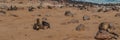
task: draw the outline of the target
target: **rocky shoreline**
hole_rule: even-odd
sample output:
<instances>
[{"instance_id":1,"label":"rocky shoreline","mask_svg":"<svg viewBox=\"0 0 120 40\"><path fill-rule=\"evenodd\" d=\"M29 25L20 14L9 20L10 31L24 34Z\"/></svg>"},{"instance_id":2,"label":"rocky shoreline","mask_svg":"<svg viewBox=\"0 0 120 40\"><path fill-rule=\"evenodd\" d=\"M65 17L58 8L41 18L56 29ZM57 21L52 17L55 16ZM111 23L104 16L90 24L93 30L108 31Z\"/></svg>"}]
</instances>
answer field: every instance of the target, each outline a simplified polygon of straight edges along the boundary
<instances>
[{"instance_id":1,"label":"rocky shoreline","mask_svg":"<svg viewBox=\"0 0 120 40\"><path fill-rule=\"evenodd\" d=\"M94 8L94 10L97 10L97 12L102 12L100 11L105 12L107 12L112 10L113 11L119 11L120 9L120 3L116 4L100 4L88 2L78 1L80 2L76 1L67 1L63 2L55 1L41 1L41 2L27 3L25 5L23 1L23 4L13 3L12 4L8 3L7 4L5 3L1 4L0 7L0 8L5 9L11 8L9 7L12 6L16 6L18 8L22 8L23 9L24 8L25 9L29 7L38 8L38 9L45 8L49 8L47 9L51 8L49 9L55 8L59 8L70 7L74 7L81 10L85 10L90 11ZM10 5L9 6L9 4L10 4ZM5 8L5 6L6 6L6 7Z\"/></svg>"},{"instance_id":2,"label":"rocky shoreline","mask_svg":"<svg viewBox=\"0 0 120 40\"><path fill-rule=\"evenodd\" d=\"M112 4L114 3L105 4L101 4L89 2L79 1L68 1L68 3L73 4L80 4L85 5L83 4L88 5L93 5L104 6L120 6L120 3L116 3Z\"/></svg>"}]
</instances>

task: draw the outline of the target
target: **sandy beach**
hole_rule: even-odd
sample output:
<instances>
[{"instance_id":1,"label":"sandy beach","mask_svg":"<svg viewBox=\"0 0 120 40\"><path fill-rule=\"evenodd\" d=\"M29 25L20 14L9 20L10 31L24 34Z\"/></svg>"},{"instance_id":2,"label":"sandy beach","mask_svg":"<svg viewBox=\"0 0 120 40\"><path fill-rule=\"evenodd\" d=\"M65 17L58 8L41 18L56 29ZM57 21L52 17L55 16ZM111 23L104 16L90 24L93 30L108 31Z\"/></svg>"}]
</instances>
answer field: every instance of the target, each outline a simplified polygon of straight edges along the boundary
<instances>
[{"instance_id":1,"label":"sandy beach","mask_svg":"<svg viewBox=\"0 0 120 40\"><path fill-rule=\"evenodd\" d=\"M0 40L95 40L94 38L98 30L99 24L102 22L110 22L114 24L115 24L116 30L117 33L120 34L120 24L119 26L120 22L120 17L116 17L114 16L118 13L120 13L120 11L116 11L102 12L96 12L96 8L89 8L90 11L85 10L81 10L78 8L74 7L70 7L56 8L58 7L50 9L46 8L37 9L39 8L35 7L40 3L34 3L34 5L30 3L31 4L27 3L29 4L20 4L14 3L11 5L16 5L18 7L26 7L23 9L12 11L8 11L4 9L0 9L3 10L5 10L6 14L2 14L0 11ZM41 17L42 18L45 17L46 17L48 22L50 23L51 28L49 29L43 30L41 29L37 31L33 29L33 26L36 21L36 18L40 18L40 21L41 19L42 21ZM80 24L84 24L85 26L85 30L83 31L76 31L75 28ZM67 17L64 15L65 11L71 11L74 15L74 17ZM36 8L33 10L35 11L29 12L27 9L28 6L32 6L31 5ZM67 23L69 24L65 23L69 21L73 19L77 20L80 22L78 23ZM84 21L83 18L84 15L86 15L90 16L90 20ZM0 3L8 6L11 4L9 3ZM96 17L95 15L102 17L100 18ZM120 40L120 37L117 39ZM41 16L38 16L39 15Z\"/></svg>"}]
</instances>

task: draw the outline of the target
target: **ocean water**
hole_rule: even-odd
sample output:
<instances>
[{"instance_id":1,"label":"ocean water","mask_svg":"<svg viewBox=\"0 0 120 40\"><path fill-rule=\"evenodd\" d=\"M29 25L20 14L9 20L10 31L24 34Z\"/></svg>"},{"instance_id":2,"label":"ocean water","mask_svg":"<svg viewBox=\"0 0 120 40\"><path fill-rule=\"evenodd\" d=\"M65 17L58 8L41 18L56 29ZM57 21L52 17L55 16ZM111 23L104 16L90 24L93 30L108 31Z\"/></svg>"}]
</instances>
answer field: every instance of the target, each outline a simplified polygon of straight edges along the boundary
<instances>
[{"instance_id":1,"label":"ocean water","mask_svg":"<svg viewBox=\"0 0 120 40\"><path fill-rule=\"evenodd\" d=\"M114 3L112 4L120 3L120 0L71 0L74 1L78 1L89 2L101 4L105 4Z\"/></svg>"}]
</instances>

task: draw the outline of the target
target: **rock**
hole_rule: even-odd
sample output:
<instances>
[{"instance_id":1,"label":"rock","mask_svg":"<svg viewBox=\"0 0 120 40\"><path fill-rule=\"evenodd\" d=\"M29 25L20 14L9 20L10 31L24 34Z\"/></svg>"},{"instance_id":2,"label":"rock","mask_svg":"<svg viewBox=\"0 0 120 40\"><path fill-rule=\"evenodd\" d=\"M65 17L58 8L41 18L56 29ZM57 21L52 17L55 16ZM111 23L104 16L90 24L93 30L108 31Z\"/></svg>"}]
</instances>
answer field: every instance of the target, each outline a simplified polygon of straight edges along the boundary
<instances>
[{"instance_id":1,"label":"rock","mask_svg":"<svg viewBox=\"0 0 120 40\"><path fill-rule=\"evenodd\" d=\"M101 12L102 10L103 9L98 9L97 12Z\"/></svg>"},{"instance_id":2,"label":"rock","mask_svg":"<svg viewBox=\"0 0 120 40\"><path fill-rule=\"evenodd\" d=\"M115 6L113 6L112 9L114 11L119 11L120 8Z\"/></svg>"},{"instance_id":3,"label":"rock","mask_svg":"<svg viewBox=\"0 0 120 40\"><path fill-rule=\"evenodd\" d=\"M107 40L116 39L120 36L114 32L115 28L113 24L109 22L102 22L99 26L99 30L95 37L95 38L101 40L99 39L103 40Z\"/></svg>"},{"instance_id":4,"label":"rock","mask_svg":"<svg viewBox=\"0 0 120 40\"><path fill-rule=\"evenodd\" d=\"M36 7L39 9L45 8L42 6L42 3Z\"/></svg>"},{"instance_id":5,"label":"rock","mask_svg":"<svg viewBox=\"0 0 120 40\"><path fill-rule=\"evenodd\" d=\"M115 17L120 17L120 13L116 13L118 14L115 14Z\"/></svg>"},{"instance_id":6,"label":"rock","mask_svg":"<svg viewBox=\"0 0 120 40\"><path fill-rule=\"evenodd\" d=\"M108 22L102 22L101 24L100 22L99 29L100 30L108 30L110 27Z\"/></svg>"},{"instance_id":7,"label":"rock","mask_svg":"<svg viewBox=\"0 0 120 40\"><path fill-rule=\"evenodd\" d=\"M7 5L1 4L0 7L0 9L7 9L9 7Z\"/></svg>"},{"instance_id":8,"label":"rock","mask_svg":"<svg viewBox=\"0 0 120 40\"><path fill-rule=\"evenodd\" d=\"M90 20L90 16L86 15L84 15L83 18L84 21L89 20Z\"/></svg>"},{"instance_id":9,"label":"rock","mask_svg":"<svg viewBox=\"0 0 120 40\"><path fill-rule=\"evenodd\" d=\"M6 11L0 10L0 15L5 15L6 13Z\"/></svg>"},{"instance_id":10,"label":"rock","mask_svg":"<svg viewBox=\"0 0 120 40\"><path fill-rule=\"evenodd\" d=\"M81 24L76 27L76 31L84 31L85 29L85 25L83 24Z\"/></svg>"},{"instance_id":11,"label":"rock","mask_svg":"<svg viewBox=\"0 0 120 40\"><path fill-rule=\"evenodd\" d=\"M103 7L99 9L98 8L97 12L107 12L111 10L110 8Z\"/></svg>"},{"instance_id":12,"label":"rock","mask_svg":"<svg viewBox=\"0 0 120 40\"><path fill-rule=\"evenodd\" d=\"M48 6L47 5L48 9L53 9L53 7L52 6Z\"/></svg>"},{"instance_id":13,"label":"rock","mask_svg":"<svg viewBox=\"0 0 120 40\"><path fill-rule=\"evenodd\" d=\"M100 31L96 34L95 39L100 40L110 40L114 38L114 35L113 35L106 31L102 30Z\"/></svg>"},{"instance_id":14,"label":"rock","mask_svg":"<svg viewBox=\"0 0 120 40\"><path fill-rule=\"evenodd\" d=\"M81 5L77 7L81 9L79 10L83 10L88 9L86 7L82 5L81 7Z\"/></svg>"},{"instance_id":15,"label":"rock","mask_svg":"<svg viewBox=\"0 0 120 40\"><path fill-rule=\"evenodd\" d=\"M29 7L28 8L29 13L30 12L35 11L32 9L36 9L35 8L31 6Z\"/></svg>"},{"instance_id":16,"label":"rock","mask_svg":"<svg viewBox=\"0 0 120 40\"><path fill-rule=\"evenodd\" d=\"M11 11L19 9L15 6L12 6L12 5L6 10Z\"/></svg>"},{"instance_id":17,"label":"rock","mask_svg":"<svg viewBox=\"0 0 120 40\"><path fill-rule=\"evenodd\" d=\"M113 24L108 22L102 22L99 26L99 30L106 30L110 32L110 30L114 30L115 28Z\"/></svg>"},{"instance_id":18,"label":"rock","mask_svg":"<svg viewBox=\"0 0 120 40\"><path fill-rule=\"evenodd\" d=\"M74 14L69 11L65 11L65 14L63 15L73 17Z\"/></svg>"}]
</instances>

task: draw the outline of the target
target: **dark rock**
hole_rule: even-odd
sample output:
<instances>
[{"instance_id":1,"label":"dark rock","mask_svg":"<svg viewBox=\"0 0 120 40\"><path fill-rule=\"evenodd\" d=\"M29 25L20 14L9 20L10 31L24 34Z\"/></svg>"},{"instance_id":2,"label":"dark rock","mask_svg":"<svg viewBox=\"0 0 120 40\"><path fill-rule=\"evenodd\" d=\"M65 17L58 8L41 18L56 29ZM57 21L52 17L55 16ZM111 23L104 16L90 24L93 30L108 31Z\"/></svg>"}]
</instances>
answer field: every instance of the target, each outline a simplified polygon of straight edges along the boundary
<instances>
[{"instance_id":1,"label":"dark rock","mask_svg":"<svg viewBox=\"0 0 120 40\"><path fill-rule=\"evenodd\" d=\"M102 22L99 26L99 30L96 35L95 38L95 39L100 40L109 40L113 39L118 40L116 39L120 36L114 32L115 28L113 24L108 22Z\"/></svg>"},{"instance_id":2,"label":"dark rock","mask_svg":"<svg viewBox=\"0 0 120 40\"><path fill-rule=\"evenodd\" d=\"M5 15L6 13L6 11L0 10L0 15Z\"/></svg>"},{"instance_id":3,"label":"dark rock","mask_svg":"<svg viewBox=\"0 0 120 40\"><path fill-rule=\"evenodd\" d=\"M6 10L11 11L19 9L15 6L11 6Z\"/></svg>"},{"instance_id":4,"label":"dark rock","mask_svg":"<svg viewBox=\"0 0 120 40\"><path fill-rule=\"evenodd\" d=\"M63 15L73 17L74 14L69 11L65 11L65 14Z\"/></svg>"},{"instance_id":5,"label":"dark rock","mask_svg":"<svg viewBox=\"0 0 120 40\"><path fill-rule=\"evenodd\" d=\"M96 34L95 39L100 40L109 40L113 39L114 35L111 35L109 32L102 30L100 31Z\"/></svg>"},{"instance_id":6,"label":"dark rock","mask_svg":"<svg viewBox=\"0 0 120 40\"><path fill-rule=\"evenodd\" d=\"M29 13L30 12L35 11L32 9L36 9L35 8L31 6L29 7L28 8Z\"/></svg>"},{"instance_id":7,"label":"dark rock","mask_svg":"<svg viewBox=\"0 0 120 40\"><path fill-rule=\"evenodd\" d=\"M53 7L52 6L48 6L47 5L48 9L53 9Z\"/></svg>"}]
</instances>

